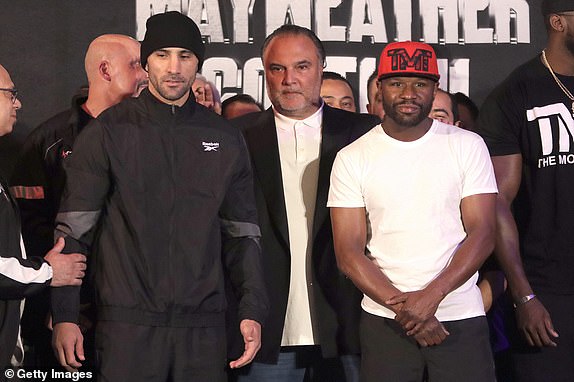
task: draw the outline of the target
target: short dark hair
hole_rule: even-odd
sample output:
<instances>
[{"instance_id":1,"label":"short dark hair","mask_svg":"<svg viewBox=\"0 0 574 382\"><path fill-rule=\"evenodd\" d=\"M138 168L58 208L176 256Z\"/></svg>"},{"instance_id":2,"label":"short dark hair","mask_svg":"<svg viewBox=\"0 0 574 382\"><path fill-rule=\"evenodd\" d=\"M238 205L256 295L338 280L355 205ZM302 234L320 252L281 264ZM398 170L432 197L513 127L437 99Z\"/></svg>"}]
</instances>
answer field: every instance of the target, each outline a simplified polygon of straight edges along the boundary
<instances>
[{"instance_id":1,"label":"short dark hair","mask_svg":"<svg viewBox=\"0 0 574 382\"><path fill-rule=\"evenodd\" d=\"M452 104L453 118L455 122L459 121L460 117L459 108L458 109L458 104L452 93L448 92L447 93Z\"/></svg>"},{"instance_id":2,"label":"short dark hair","mask_svg":"<svg viewBox=\"0 0 574 382\"><path fill-rule=\"evenodd\" d=\"M351 91L352 96L355 103L357 99L355 90L349 81L344 77L338 73L330 71L323 71L322 80L332 80L341 81L347 84L349 87Z\"/></svg>"},{"instance_id":3,"label":"short dark hair","mask_svg":"<svg viewBox=\"0 0 574 382\"><path fill-rule=\"evenodd\" d=\"M355 92L354 91L353 87L349 81L344 77L338 73L330 71L323 71L322 78L324 80L336 80L344 82L350 87L351 91Z\"/></svg>"},{"instance_id":4,"label":"short dark hair","mask_svg":"<svg viewBox=\"0 0 574 382\"><path fill-rule=\"evenodd\" d=\"M367 81L367 99L370 104L371 102L371 100L369 100L369 89L373 81L377 81L378 83L378 69L375 69L371 75L369 77ZM374 99L373 102L375 101Z\"/></svg>"},{"instance_id":5,"label":"short dark hair","mask_svg":"<svg viewBox=\"0 0 574 382\"><path fill-rule=\"evenodd\" d=\"M453 116L454 123L455 122L459 121L460 116L458 107L458 103L456 99L453 94L445 90L439 88L438 90L439 92L443 92L448 95L451 105L451 109Z\"/></svg>"},{"instance_id":6,"label":"short dark hair","mask_svg":"<svg viewBox=\"0 0 574 382\"><path fill-rule=\"evenodd\" d=\"M322 43L319 39L314 32L307 28L296 25L290 24L286 24L278 28L268 36L265 39L261 49L261 58L263 59L264 52L271 41L275 38L280 36L289 35L303 35L307 37L312 41L316 48L318 56L324 68L326 64L326 53Z\"/></svg>"},{"instance_id":7,"label":"short dark hair","mask_svg":"<svg viewBox=\"0 0 574 382\"><path fill-rule=\"evenodd\" d=\"M453 95L455 101L457 105L462 105L466 106L469 110L471 114L473 121L476 121L478 117L479 113L479 109L477 106L468 96L461 92L458 92Z\"/></svg>"},{"instance_id":8,"label":"short dark hair","mask_svg":"<svg viewBox=\"0 0 574 382\"><path fill-rule=\"evenodd\" d=\"M257 106L263 112L263 107L251 96L247 94L238 94L224 100L221 105L221 115L226 118L226 110L230 105L234 103L253 104Z\"/></svg>"}]
</instances>

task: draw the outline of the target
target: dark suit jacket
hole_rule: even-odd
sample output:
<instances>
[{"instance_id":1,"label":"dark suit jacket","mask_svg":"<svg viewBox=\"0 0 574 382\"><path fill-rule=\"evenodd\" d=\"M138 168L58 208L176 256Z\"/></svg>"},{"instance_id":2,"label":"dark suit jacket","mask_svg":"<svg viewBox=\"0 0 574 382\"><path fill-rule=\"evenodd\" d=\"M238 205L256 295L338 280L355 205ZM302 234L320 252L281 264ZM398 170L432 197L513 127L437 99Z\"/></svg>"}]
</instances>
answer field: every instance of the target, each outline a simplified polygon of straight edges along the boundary
<instances>
[{"instance_id":1,"label":"dark suit jacket","mask_svg":"<svg viewBox=\"0 0 574 382\"><path fill-rule=\"evenodd\" d=\"M329 210L326 206L332 165L338 151L368 131L381 121L375 116L351 113L325 105L323 109L322 134L318 183L313 229L313 245L312 260L314 272L310 293L312 320L324 357L333 357L339 354L359 354L358 329L361 294L347 278L338 271L334 251ZM273 111L270 107L267 111L247 115L231 121L242 130L253 162L256 200L262 237L261 241L265 279L270 302L269 315L262 329L262 346L255 361L266 363L276 363L280 348L289 291L290 271L291 264L287 221L277 137ZM229 339L233 351L229 354L236 357L243 350L243 343L237 331L238 323L231 317ZM234 310L233 296L230 296L230 318Z\"/></svg>"}]
</instances>

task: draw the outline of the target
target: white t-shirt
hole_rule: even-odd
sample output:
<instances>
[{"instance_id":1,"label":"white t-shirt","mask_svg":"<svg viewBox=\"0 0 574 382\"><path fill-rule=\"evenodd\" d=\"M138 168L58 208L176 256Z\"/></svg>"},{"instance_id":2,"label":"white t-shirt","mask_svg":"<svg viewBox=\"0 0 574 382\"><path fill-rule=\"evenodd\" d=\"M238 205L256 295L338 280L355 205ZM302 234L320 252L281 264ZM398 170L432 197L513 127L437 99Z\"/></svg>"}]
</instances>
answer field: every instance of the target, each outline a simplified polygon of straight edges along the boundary
<instances>
[{"instance_id":1,"label":"white t-shirt","mask_svg":"<svg viewBox=\"0 0 574 382\"><path fill-rule=\"evenodd\" d=\"M378 125L362 137L339 152L332 168L328 207L366 208L367 217L367 254L397 289L405 292L423 289L448 265L457 248L466 236L461 217L460 206L462 198L472 195L497 192L495 177L489 154L484 142L478 135L457 127L434 121L429 131L421 138L412 142L404 142L393 139ZM476 284L479 273L475 273L469 280L445 297L439 306L436 315L438 321L450 321L485 315L480 292ZM394 319L395 313L364 295L362 308L371 314Z\"/></svg>"}]
</instances>

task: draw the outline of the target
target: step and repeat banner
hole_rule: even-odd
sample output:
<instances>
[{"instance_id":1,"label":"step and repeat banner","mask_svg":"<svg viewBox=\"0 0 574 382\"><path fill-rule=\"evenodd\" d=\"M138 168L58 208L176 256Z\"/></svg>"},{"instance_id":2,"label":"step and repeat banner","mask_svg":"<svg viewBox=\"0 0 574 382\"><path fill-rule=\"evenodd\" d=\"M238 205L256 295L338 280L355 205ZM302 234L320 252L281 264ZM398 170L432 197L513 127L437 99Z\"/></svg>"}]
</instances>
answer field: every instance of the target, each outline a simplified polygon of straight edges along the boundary
<instances>
[{"instance_id":1,"label":"step and repeat banner","mask_svg":"<svg viewBox=\"0 0 574 382\"><path fill-rule=\"evenodd\" d=\"M265 93L265 83L260 56L260 48L266 36L286 22L311 28L324 43L327 53L327 70L337 72L349 79L360 96L361 111L365 111L367 79L376 67L379 55L386 43L401 40L421 41L434 45L440 59L441 87L452 92L461 92L475 97L480 103L491 86L492 72L508 71L536 51L532 49L533 35L544 33L537 3L521 0L218 0L136 0L136 37L143 40L146 19L155 13L174 10L187 14L198 24L208 46L207 54L208 58L203 66L203 74L221 90L223 98L239 93L248 93L268 107L269 101Z\"/></svg>"},{"instance_id":2,"label":"step and repeat banner","mask_svg":"<svg viewBox=\"0 0 574 382\"><path fill-rule=\"evenodd\" d=\"M2 0L0 15L0 63L8 69L20 92L23 107L14 133L0 140L0 170L8 167L17 155L18 146L30 130L46 119L69 107L71 98L86 81L83 65L85 51L93 38L105 33L121 33L142 39L145 32L145 22L151 15L168 10L176 10L188 15L198 23L207 45L207 57L202 72L216 84L224 98L239 93L248 93L269 107L260 57L260 48L266 36L283 23L293 23L311 28L324 43L327 53L327 70L338 72L350 80L360 98L360 109L365 111L367 78L377 66L378 56L387 43L398 40L424 41L433 45L440 59L441 87L452 92L463 91L480 105L489 92L518 65L540 52L545 43L546 35L540 11L540 0L96 0Z\"/></svg>"}]
</instances>

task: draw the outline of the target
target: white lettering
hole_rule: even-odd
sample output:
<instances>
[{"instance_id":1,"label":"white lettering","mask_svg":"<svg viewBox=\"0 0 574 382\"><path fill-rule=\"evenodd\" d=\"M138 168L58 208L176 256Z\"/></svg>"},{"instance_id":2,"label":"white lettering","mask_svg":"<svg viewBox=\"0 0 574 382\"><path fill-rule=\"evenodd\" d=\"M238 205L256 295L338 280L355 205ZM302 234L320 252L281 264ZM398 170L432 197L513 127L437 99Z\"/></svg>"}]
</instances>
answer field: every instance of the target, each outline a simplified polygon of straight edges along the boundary
<instances>
[{"instance_id":1,"label":"white lettering","mask_svg":"<svg viewBox=\"0 0 574 382\"><path fill-rule=\"evenodd\" d=\"M470 59L461 58L451 60L448 64L448 91L452 93L461 92L468 95L470 90Z\"/></svg>"},{"instance_id":2,"label":"white lettering","mask_svg":"<svg viewBox=\"0 0 574 382\"><path fill-rule=\"evenodd\" d=\"M46 381L47 376L48 372L43 371L39 370L27 371L24 369L17 369L16 374L17 377L21 379L41 379L41 381Z\"/></svg>"},{"instance_id":3,"label":"white lettering","mask_svg":"<svg viewBox=\"0 0 574 382\"><path fill-rule=\"evenodd\" d=\"M268 35L281 26L285 24L294 24L309 28L311 28L311 0L266 0L266 35Z\"/></svg>"},{"instance_id":4,"label":"white lettering","mask_svg":"<svg viewBox=\"0 0 574 382\"><path fill-rule=\"evenodd\" d=\"M209 81L216 84L221 78L221 88L225 88L230 87L234 88L241 87L241 80L239 75L238 77L238 67L237 63L233 58L223 57L213 57L205 60L202 69L202 73L207 79Z\"/></svg>"},{"instance_id":5,"label":"white lettering","mask_svg":"<svg viewBox=\"0 0 574 382\"><path fill-rule=\"evenodd\" d=\"M538 161L538 166L539 168L543 168L556 165L556 157L554 156L547 156L549 157L541 158Z\"/></svg>"},{"instance_id":6,"label":"white lettering","mask_svg":"<svg viewBox=\"0 0 574 382\"><path fill-rule=\"evenodd\" d=\"M223 30L219 5L219 0L201 0L201 4L199 6L196 1L190 1L186 14L195 21L199 28L202 35L207 37L207 41L211 43L219 43L224 42Z\"/></svg>"},{"instance_id":7,"label":"white lettering","mask_svg":"<svg viewBox=\"0 0 574 382\"><path fill-rule=\"evenodd\" d=\"M480 11L485 11L491 1L487 0L460 0L461 4L461 10L463 29L463 35L462 39L464 43L470 44L475 43L493 43L494 28L478 28L478 20L477 13Z\"/></svg>"},{"instance_id":8,"label":"white lettering","mask_svg":"<svg viewBox=\"0 0 574 382\"><path fill-rule=\"evenodd\" d=\"M265 36L284 24L296 24L313 29L322 41L362 42L366 36L373 43L385 43L391 40L419 40L431 43L447 44L512 43L530 43L530 7L527 0L419 0L417 5L411 0L354 0L347 2L340 0L264 0L264 7L255 8L256 0L231 0L225 3L218 0L136 0L136 36L140 41L144 37L146 19L154 14L174 10L188 15L195 20L209 43L253 43L254 39L249 28L251 18L265 23ZM351 13L346 26L334 22L332 9L349 6ZM220 4L233 12L233 23L224 35ZM384 10L392 8L395 13L386 20ZM265 15L254 14L254 9L264 9ZM418 4L418 14L412 13ZM419 36L413 36L413 30L418 32ZM392 34L386 30L388 25Z\"/></svg>"},{"instance_id":9,"label":"white lettering","mask_svg":"<svg viewBox=\"0 0 574 382\"><path fill-rule=\"evenodd\" d=\"M315 16L316 36L322 41L345 41L346 27L344 26L335 26L331 25L330 16L330 10L337 7L341 4L342 0L315 0L315 10L314 14Z\"/></svg>"},{"instance_id":10,"label":"white lettering","mask_svg":"<svg viewBox=\"0 0 574 382\"><path fill-rule=\"evenodd\" d=\"M223 100L233 95L242 93L251 95L259 102L268 108L271 104L267 94L262 61L258 56L247 60L242 69L234 59L229 57L213 57L205 60L202 71L207 80L215 84L221 95ZM364 111L367 100L367 79L377 67L377 58L371 57L365 57L359 60L354 56L326 56L326 70L336 72L346 77L348 73L359 73L359 84L355 85L359 90L359 101L360 109ZM448 59L438 59L439 72L441 76L441 87L452 92L462 92L468 95L469 83L469 59L461 59L453 60L449 63Z\"/></svg>"},{"instance_id":11,"label":"white lettering","mask_svg":"<svg viewBox=\"0 0 574 382\"><path fill-rule=\"evenodd\" d=\"M262 62L259 56L246 61L243 72L244 76L243 87L243 92L252 96L253 97L266 108L270 106L270 102L265 90L264 71Z\"/></svg>"},{"instance_id":12,"label":"white lettering","mask_svg":"<svg viewBox=\"0 0 574 382\"><path fill-rule=\"evenodd\" d=\"M558 121L559 129L559 151L562 152L569 152L570 150L571 141L571 137L568 131L568 127L559 117Z\"/></svg>"},{"instance_id":13,"label":"white lettering","mask_svg":"<svg viewBox=\"0 0 574 382\"><path fill-rule=\"evenodd\" d=\"M548 155L552 153L553 149L552 129L551 124L549 118L542 118L538 120L538 122L540 135L541 139L542 151L542 155Z\"/></svg>"},{"instance_id":14,"label":"white lettering","mask_svg":"<svg viewBox=\"0 0 574 382\"><path fill-rule=\"evenodd\" d=\"M381 0L355 0L352 5L351 18L349 30L348 42L362 42L363 36L371 37L371 42L382 43L388 42L385 23L385 19Z\"/></svg>"},{"instance_id":15,"label":"white lettering","mask_svg":"<svg viewBox=\"0 0 574 382\"><path fill-rule=\"evenodd\" d=\"M75 382L77 382L82 379L91 379L94 373L90 372L84 372L76 371L72 372L68 371L59 371L52 369L51 371L51 375L52 379L60 379L71 380Z\"/></svg>"},{"instance_id":16,"label":"white lettering","mask_svg":"<svg viewBox=\"0 0 574 382\"><path fill-rule=\"evenodd\" d=\"M426 0L420 2L421 12L421 16L423 23L423 37L425 42L430 43L451 44L458 43L458 0ZM439 37L439 27L442 32Z\"/></svg>"},{"instance_id":17,"label":"white lettering","mask_svg":"<svg viewBox=\"0 0 574 382\"><path fill-rule=\"evenodd\" d=\"M529 5L525 0L490 0L490 16L494 18L496 31L495 42L500 43L530 43L529 24L530 26Z\"/></svg>"},{"instance_id":18,"label":"white lettering","mask_svg":"<svg viewBox=\"0 0 574 382\"><path fill-rule=\"evenodd\" d=\"M253 13L253 9L255 0L231 0L233 11L233 43L242 43L253 42L249 35L249 20Z\"/></svg>"},{"instance_id":19,"label":"white lettering","mask_svg":"<svg viewBox=\"0 0 574 382\"><path fill-rule=\"evenodd\" d=\"M149 17L157 13L161 13L174 10L177 11L182 11L180 0L136 0L136 38L141 41L144 37L146 29L146 22Z\"/></svg>"},{"instance_id":20,"label":"white lettering","mask_svg":"<svg viewBox=\"0 0 574 382\"><path fill-rule=\"evenodd\" d=\"M557 116L559 127L559 152L566 152L570 151L571 140L574 135L574 120L566 106L562 102L540 107L536 107L526 111L528 121L538 120L539 129L541 138L543 156L553 152L553 146L552 131L550 121L548 117Z\"/></svg>"},{"instance_id":21,"label":"white lettering","mask_svg":"<svg viewBox=\"0 0 574 382\"><path fill-rule=\"evenodd\" d=\"M567 154L563 154L559 155L559 164L574 164L574 154L570 154L566 155Z\"/></svg>"},{"instance_id":22,"label":"white lettering","mask_svg":"<svg viewBox=\"0 0 574 382\"><path fill-rule=\"evenodd\" d=\"M548 162L550 166L552 166L556 165L556 158L555 156L552 156L548 157Z\"/></svg>"},{"instance_id":23,"label":"white lettering","mask_svg":"<svg viewBox=\"0 0 574 382\"><path fill-rule=\"evenodd\" d=\"M352 73L356 72L357 66L357 57L335 56L328 56L326 59L326 66L325 70L334 72L338 73L344 77L346 77L346 73Z\"/></svg>"},{"instance_id":24,"label":"white lettering","mask_svg":"<svg viewBox=\"0 0 574 382\"><path fill-rule=\"evenodd\" d=\"M411 0L394 0L394 13L396 21L396 41L403 41L412 40L412 7Z\"/></svg>"}]
</instances>

